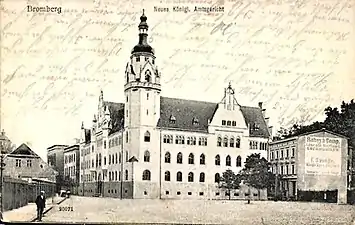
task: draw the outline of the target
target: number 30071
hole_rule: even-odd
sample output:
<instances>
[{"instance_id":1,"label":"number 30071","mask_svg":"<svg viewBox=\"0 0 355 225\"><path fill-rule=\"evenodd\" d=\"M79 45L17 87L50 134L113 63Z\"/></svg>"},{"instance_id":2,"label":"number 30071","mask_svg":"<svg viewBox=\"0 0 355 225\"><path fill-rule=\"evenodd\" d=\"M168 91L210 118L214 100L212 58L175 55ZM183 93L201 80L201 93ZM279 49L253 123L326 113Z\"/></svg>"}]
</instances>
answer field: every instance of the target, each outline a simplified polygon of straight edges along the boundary
<instances>
[{"instance_id":1,"label":"number 30071","mask_svg":"<svg viewBox=\"0 0 355 225\"><path fill-rule=\"evenodd\" d=\"M59 211L75 211L72 209L74 208L69 206L67 207L59 207Z\"/></svg>"}]
</instances>

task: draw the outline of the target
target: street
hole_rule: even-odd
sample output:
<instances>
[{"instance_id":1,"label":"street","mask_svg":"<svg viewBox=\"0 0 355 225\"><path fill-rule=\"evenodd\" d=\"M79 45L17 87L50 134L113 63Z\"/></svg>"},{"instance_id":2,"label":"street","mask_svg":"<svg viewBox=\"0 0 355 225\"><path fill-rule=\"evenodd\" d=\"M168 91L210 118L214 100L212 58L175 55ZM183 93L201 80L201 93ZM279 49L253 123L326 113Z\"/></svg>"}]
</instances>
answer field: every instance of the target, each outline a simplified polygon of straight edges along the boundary
<instances>
[{"instance_id":1,"label":"street","mask_svg":"<svg viewBox=\"0 0 355 225\"><path fill-rule=\"evenodd\" d=\"M72 196L60 205L54 207L43 219L44 222L109 222L160 223L205 223L209 224L213 223L224 224L283 224L319 224L323 225L350 224L355 217L355 207L350 205L343 205L316 203L292 202L252 201L250 205L243 201L213 201L191 200L135 200L127 199L123 200L111 198L96 198Z\"/></svg>"}]
</instances>

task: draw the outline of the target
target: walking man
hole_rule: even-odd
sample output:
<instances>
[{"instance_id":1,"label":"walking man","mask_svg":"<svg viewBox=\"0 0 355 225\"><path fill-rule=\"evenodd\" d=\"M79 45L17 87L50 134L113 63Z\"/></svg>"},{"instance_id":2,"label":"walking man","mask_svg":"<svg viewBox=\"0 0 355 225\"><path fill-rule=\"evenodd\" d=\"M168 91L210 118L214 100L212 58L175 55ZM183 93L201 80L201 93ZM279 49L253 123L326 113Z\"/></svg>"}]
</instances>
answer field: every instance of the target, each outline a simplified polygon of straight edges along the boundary
<instances>
[{"instance_id":1,"label":"walking man","mask_svg":"<svg viewBox=\"0 0 355 225\"><path fill-rule=\"evenodd\" d=\"M46 199L44 195L45 192L43 191L42 190L39 196L38 195L35 202L37 206L37 217L38 221L41 221L42 219L43 213L45 206Z\"/></svg>"}]
</instances>

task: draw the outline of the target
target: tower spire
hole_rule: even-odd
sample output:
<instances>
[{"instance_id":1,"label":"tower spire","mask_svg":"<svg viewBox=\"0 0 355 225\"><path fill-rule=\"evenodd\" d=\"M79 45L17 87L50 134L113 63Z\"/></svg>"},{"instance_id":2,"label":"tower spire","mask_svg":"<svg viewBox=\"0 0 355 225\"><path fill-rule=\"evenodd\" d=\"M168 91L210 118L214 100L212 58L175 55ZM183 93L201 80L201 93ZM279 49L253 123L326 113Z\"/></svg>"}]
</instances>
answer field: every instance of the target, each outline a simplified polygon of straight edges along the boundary
<instances>
[{"instance_id":1,"label":"tower spire","mask_svg":"<svg viewBox=\"0 0 355 225\"><path fill-rule=\"evenodd\" d=\"M149 27L147 23L147 18L144 12L145 11L143 8L142 13L142 14L140 18L140 22L138 26L139 30L139 42L133 49L131 53L141 52L145 52L149 53L154 54L154 50L148 43L148 29Z\"/></svg>"}]
</instances>

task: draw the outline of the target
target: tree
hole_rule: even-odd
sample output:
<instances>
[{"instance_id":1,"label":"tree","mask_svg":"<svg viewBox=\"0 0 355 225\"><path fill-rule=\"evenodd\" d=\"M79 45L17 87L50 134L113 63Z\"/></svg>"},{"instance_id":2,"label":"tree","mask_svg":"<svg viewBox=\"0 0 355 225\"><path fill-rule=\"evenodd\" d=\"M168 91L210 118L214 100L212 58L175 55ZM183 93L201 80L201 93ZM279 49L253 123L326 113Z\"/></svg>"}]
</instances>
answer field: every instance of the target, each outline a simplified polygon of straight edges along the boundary
<instances>
[{"instance_id":1,"label":"tree","mask_svg":"<svg viewBox=\"0 0 355 225\"><path fill-rule=\"evenodd\" d=\"M244 166L244 168L240 171L240 175L242 178L244 183L248 185L249 187L253 187L257 189L259 198L260 200L260 190L270 188L275 185L274 184L274 175L270 172L269 171L268 161L263 157L261 159L260 154L255 153L250 155L249 155L246 159ZM250 199L249 198L248 203L250 203Z\"/></svg>"},{"instance_id":2,"label":"tree","mask_svg":"<svg viewBox=\"0 0 355 225\"><path fill-rule=\"evenodd\" d=\"M236 174L231 170L229 169L225 171L227 172L223 172L222 176L219 181L218 186L219 184L219 188L225 189L228 191L229 201L231 198L231 190L239 189L241 181L241 177L237 174Z\"/></svg>"}]
</instances>

